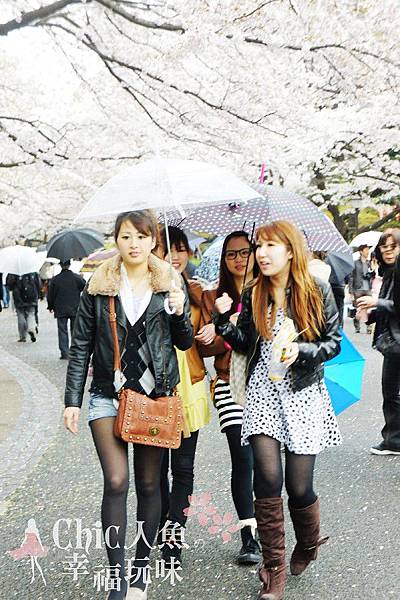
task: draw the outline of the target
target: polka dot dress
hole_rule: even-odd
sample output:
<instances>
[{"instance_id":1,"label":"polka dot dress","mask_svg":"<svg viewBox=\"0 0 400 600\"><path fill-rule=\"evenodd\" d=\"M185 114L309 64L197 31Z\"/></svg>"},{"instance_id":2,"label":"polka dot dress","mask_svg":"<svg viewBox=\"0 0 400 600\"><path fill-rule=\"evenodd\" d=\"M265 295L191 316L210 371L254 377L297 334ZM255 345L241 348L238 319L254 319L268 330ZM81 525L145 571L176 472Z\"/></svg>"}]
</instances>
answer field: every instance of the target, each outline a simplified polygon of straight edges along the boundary
<instances>
[{"instance_id":1,"label":"polka dot dress","mask_svg":"<svg viewBox=\"0 0 400 600\"><path fill-rule=\"evenodd\" d=\"M342 440L327 388L323 380L294 393L292 389L291 371L289 367L284 379L280 382L272 382L267 375L271 358L271 341L262 339L259 359L247 386L247 399L243 415L242 438L242 445L247 445L249 436L257 434L263 434L271 437L285 444L290 452L297 454L314 455L320 453L324 448L340 445ZM284 311L278 310L273 332L275 335L284 321Z\"/></svg>"}]
</instances>

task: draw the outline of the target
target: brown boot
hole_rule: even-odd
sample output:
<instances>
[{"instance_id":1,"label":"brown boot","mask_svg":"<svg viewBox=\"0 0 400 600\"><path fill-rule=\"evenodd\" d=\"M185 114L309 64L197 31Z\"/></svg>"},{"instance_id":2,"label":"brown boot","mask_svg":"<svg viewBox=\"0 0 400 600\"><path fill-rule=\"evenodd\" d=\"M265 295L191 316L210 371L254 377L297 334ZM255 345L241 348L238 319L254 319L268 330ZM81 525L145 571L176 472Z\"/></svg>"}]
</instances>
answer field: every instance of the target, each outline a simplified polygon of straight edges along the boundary
<instances>
[{"instance_id":1,"label":"brown boot","mask_svg":"<svg viewBox=\"0 0 400 600\"><path fill-rule=\"evenodd\" d=\"M297 543L296 544L291 557L290 568L292 575L300 575L307 567L311 561L317 559L318 547L327 541L330 537L319 538L320 526L320 508L319 499L317 498L314 503L304 508L296 509L289 506L290 513L293 523Z\"/></svg>"},{"instance_id":2,"label":"brown boot","mask_svg":"<svg viewBox=\"0 0 400 600\"><path fill-rule=\"evenodd\" d=\"M263 565L258 573L263 585L257 600L283 600L286 577L285 552L284 524L283 503L282 498L266 498L255 500L255 513L263 557Z\"/></svg>"}]
</instances>

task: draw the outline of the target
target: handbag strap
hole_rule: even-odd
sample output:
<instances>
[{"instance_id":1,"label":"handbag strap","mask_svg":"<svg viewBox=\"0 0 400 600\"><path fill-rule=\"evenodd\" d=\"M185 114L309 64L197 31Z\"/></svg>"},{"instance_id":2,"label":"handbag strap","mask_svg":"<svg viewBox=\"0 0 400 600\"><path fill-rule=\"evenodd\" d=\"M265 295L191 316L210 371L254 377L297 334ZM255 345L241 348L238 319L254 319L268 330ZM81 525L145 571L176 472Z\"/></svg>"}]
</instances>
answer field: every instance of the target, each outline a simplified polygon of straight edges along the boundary
<instances>
[{"instance_id":1,"label":"handbag strap","mask_svg":"<svg viewBox=\"0 0 400 600\"><path fill-rule=\"evenodd\" d=\"M111 328L112 335L114 348L114 371L121 370L121 358L119 345L117 331L117 318L115 306L115 300L114 296L109 296L109 320Z\"/></svg>"}]
</instances>

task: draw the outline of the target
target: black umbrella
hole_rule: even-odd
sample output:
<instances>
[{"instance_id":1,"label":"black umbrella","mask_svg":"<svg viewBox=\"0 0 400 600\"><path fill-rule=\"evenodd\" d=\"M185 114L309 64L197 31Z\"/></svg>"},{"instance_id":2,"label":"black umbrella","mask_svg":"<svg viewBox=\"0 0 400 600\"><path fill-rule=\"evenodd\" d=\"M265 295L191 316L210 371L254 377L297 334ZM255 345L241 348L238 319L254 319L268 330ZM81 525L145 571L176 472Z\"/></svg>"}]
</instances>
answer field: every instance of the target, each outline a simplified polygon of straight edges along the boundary
<instances>
[{"instance_id":1,"label":"black umbrella","mask_svg":"<svg viewBox=\"0 0 400 600\"><path fill-rule=\"evenodd\" d=\"M104 245L104 236L102 233L90 228L80 228L78 229L66 230L52 237L47 244L47 256L58 258L61 263L72 259L80 260Z\"/></svg>"},{"instance_id":2,"label":"black umbrella","mask_svg":"<svg viewBox=\"0 0 400 600\"><path fill-rule=\"evenodd\" d=\"M335 253L328 254L325 260L331 267L335 277L339 285L344 285L344 281L347 276L353 271L354 265L353 258L346 254L338 252L333 252ZM333 286L334 282L330 280Z\"/></svg>"}]
</instances>

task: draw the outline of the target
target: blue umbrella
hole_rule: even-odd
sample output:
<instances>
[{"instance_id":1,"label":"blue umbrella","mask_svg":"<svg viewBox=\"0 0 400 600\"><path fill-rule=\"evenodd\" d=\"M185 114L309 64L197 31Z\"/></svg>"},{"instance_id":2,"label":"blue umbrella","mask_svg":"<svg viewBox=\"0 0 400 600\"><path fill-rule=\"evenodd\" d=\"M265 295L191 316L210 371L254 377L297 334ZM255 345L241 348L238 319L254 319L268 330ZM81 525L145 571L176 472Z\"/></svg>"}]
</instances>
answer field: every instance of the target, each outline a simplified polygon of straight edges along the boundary
<instances>
[{"instance_id":1,"label":"blue umbrella","mask_svg":"<svg viewBox=\"0 0 400 600\"><path fill-rule=\"evenodd\" d=\"M361 396L362 380L365 360L343 332L342 333L343 338L342 341L340 354L331 360L325 363L325 380L332 402L334 410L337 415L359 400Z\"/></svg>"}]
</instances>

